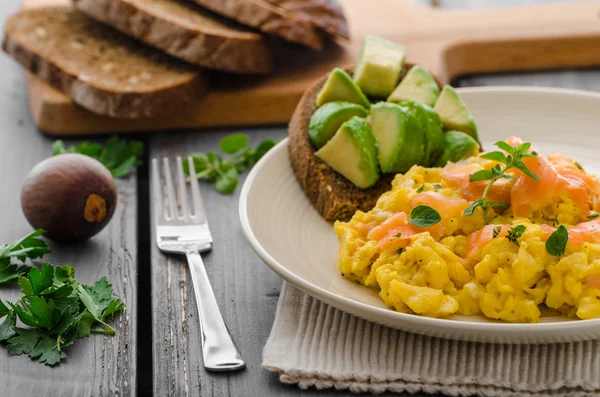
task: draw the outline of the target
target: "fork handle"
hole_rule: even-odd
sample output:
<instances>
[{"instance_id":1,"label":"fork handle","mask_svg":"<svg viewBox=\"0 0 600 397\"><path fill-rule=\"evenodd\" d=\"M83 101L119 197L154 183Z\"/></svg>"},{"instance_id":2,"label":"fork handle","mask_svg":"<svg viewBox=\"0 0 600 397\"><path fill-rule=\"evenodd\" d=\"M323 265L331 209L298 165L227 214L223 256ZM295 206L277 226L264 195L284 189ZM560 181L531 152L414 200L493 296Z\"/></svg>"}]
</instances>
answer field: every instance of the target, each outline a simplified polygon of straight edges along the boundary
<instances>
[{"instance_id":1,"label":"fork handle","mask_svg":"<svg viewBox=\"0 0 600 397\"><path fill-rule=\"evenodd\" d=\"M201 255L197 252L188 252L186 254L193 284L199 315L204 365L207 370L220 371L230 371L244 368L245 364L229 333L219 310L216 299L208 278Z\"/></svg>"}]
</instances>

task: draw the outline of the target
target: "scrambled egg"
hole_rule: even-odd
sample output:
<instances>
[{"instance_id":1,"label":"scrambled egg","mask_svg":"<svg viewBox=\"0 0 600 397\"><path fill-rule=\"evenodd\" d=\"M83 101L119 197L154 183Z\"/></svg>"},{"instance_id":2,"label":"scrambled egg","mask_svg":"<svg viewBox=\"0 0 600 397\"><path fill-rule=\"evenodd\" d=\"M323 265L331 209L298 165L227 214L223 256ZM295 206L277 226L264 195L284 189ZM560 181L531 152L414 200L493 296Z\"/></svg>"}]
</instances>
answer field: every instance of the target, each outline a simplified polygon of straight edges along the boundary
<instances>
[{"instance_id":1,"label":"scrambled egg","mask_svg":"<svg viewBox=\"0 0 600 397\"><path fill-rule=\"evenodd\" d=\"M441 318L456 313L464 315L479 315L510 322L540 322L544 305L566 315L587 319L600 317L600 219L594 218L600 202L600 187L596 178L584 172L577 163L561 155L528 159L529 168L541 178L539 183L518 171L512 173L513 178L500 180L493 184L488 196L510 206L506 209L488 207L486 215L480 206L470 215L465 215L464 210L479 197L488 182L469 182L468 176L478 169L491 169L496 162L475 157L443 168L427 168L415 166L405 174L396 176L391 190L381 196L373 209L366 213L358 211L349 222L336 222L335 229L340 241L338 266L342 274L348 279L376 290L387 305L397 311ZM418 228L407 221L407 216L415 206L424 204L436 209L442 219L437 225ZM548 253L545 245L549 235L560 225L565 225L569 231L569 240L564 255L554 256ZM517 224L526 228L520 237L512 239L509 232Z\"/></svg>"}]
</instances>

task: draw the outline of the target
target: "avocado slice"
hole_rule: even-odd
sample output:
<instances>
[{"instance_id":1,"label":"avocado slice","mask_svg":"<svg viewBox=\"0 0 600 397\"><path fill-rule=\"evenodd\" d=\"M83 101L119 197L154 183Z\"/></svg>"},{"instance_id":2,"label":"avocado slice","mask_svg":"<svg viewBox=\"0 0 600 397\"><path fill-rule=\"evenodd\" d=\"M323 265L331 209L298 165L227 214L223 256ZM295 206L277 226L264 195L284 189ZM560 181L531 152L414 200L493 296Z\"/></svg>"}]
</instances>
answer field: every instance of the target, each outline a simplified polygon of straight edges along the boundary
<instances>
[{"instance_id":1,"label":"avocado slice","mask_svg":"<svg viewBox=\"0 0 600 397\"><path fill-rule=\"evenodd\" d=\"M364 93L369 96L383 98L387 98L392 92L398 83L406 54L406 48L402 46L375 36L367 35L364 40L357 64L354 70L354 80Z\"/></svg>"},{"instance_id":2,"label":"avocado slice","mask_svg":"<svg viewBox=\"0 0 600 397\"><path fill-rule=\"evenodd\" d=\"M359 188L367 188L373 186L377 181L379 177L379 170L377 164L377 144L368 123L362 118L355 116L343 124L331 139L320 149L314 154L323 161L330 167L339 173Z\"/></svg>"},{"instance_id":3,"label":"avocado slice","mask_svg":"<svg viewBox=\"0 0 600 397\"><path fill-rule=\"evenodd\" d=\"M368 111L363 107L354 103L339 101L327 103L317 109L310 120L309 129L309 136L317 150L327 143L334 135L343 123L354 116L364 118L368 116Z\"/></svg>"},{"instance_id":4,"label":"avocado slice","mask_svg":"<svg viewBox=\"0 0 600 397\"><path fill-rule=\"evenodd\" d=\"M444 139L443 126L439 116L430 106L416 101L411 100L400 103L400 105L407 108L415 114L421 125L425 136L424 156L420 165L427 166L431 166L442 154L444 150Z\"/></svg>"},{"instance_id":5,"label":"avocado slice","mask_svg":"<svg viewBox=\"0 0 600 397\"><path fill-rule=\"evenodd\" d=\"M388 98L387 101L398 103L408 100L414 100L433 107L439 95L439 88L434 78L427 69L419 65L415 65L410 69L406 75Z\"/></svg>"},{"instance_id":6,"label":"avocado slice","mask_svg":"<svg viewBox=\"0 0 600 397\"><path fill-rule=\"evenodd\" d=\"M440 95L434 106L435 111L438 113L446 130L455 130L465 132L479 142L477 127L473 116L453 87L447 85L444 86Z\"/></svg>"},{"instance_id":7,"label":"avocado slice","mask_svg":"<svg viewBox=\"0 0 600 397\"><path fill-rule=\"evenodd\" d=\"M316 103L319 107L326 103L336 101L344 101L358 104L366 108L370 108L370 102L360 89L346 72L339 68L335 68L329 75L323 87L317 97Z\"/></svg>"},{"instance_id":8,"label":"avocado slice","mask_svg":"<svg viewBox=\"0 0 600 397\"><path fill-rule=\"evenodd\" d=\"M444 140L445 146L444 151L440 158L436 162L436 167L444 167L449 162L456 162L466 158L478 155L480 147L478 142L469 135L463 132L451 130L446 132L444 135Z\"/></svg>"},{"instance_id":9,"label":"avocado slice","mask_svg":"<svg viewBox=\"0 0 600 397\"><path fill-rule=\"evenodd\" d=\"M414 113L408 109L397 104L386 102L381 102L373 105L370 115L372 130L378 144L378 159L382 172L404 173L414 165L422 163L425 153L425 136L423 128Z\"/></svg>"}]
</instances>

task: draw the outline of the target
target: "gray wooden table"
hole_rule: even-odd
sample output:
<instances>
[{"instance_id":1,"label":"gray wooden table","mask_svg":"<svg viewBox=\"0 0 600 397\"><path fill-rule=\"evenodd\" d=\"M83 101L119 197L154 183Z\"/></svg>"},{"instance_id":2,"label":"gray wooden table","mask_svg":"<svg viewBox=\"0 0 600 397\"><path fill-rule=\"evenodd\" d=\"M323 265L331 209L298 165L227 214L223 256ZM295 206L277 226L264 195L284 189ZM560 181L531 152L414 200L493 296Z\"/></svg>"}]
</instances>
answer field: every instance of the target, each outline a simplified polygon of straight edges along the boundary
<instances>
[{"instance_id":1,"label":"gray wooden table","mask_svg":"<svg viewBox=\"0 0 600 397\"><path fill-rule=\"evenodd\" d=\"M204 256L206 267L226 322L248 365L246 370L235 373L207 373L202 366L197 311L184 258L161 255L152 243L149 215L147 159L136 175L118 182L119 198L118 209L109 227L89 242L72 245L51 245L55 252L49 259L56 264L72 264L76 269L78 277L89 283L106 274L113 283L116 292L126 303L127 311L115 320L117 335L113 337L95 336L78 342L68 350L69 359L57 368L45 367L23 356L9 357L4 348L0 348L0 397L38 396L224 396L290 396L302 394L337 396L344 393L332 391L305 391L280 383L277 376L261 368L261 353L272 324L282 280L259 260L245 240L240 229L237 211L239 189L234 196L220 196L209 186L201 186L215 243L214 250ZM19 192L24 176L37 162L51 155L51 139L38 132L29 115L23 74L20 68L3 54L0 64L0 244L13 241L31 231L20 211ZM600 91L600 69L477 77L465 77L455 83L460 86L485 85L533 85L566 87ZM216 149L221 138L232 130L210 130L199 134L193 132L143 135L150 157L173 156L190 152ZM544 1L474 1L447 0L439 2L441 6L455 7L530 4ZM286 133L284 126L268 128L244 128L235 130L249 133L254 143L264 138L283 138ZM18 0L0 1L0 22L19 8ZM18 292L16 288L0 288L0 298L11 299Z\"/></svg>"}]
</instances>

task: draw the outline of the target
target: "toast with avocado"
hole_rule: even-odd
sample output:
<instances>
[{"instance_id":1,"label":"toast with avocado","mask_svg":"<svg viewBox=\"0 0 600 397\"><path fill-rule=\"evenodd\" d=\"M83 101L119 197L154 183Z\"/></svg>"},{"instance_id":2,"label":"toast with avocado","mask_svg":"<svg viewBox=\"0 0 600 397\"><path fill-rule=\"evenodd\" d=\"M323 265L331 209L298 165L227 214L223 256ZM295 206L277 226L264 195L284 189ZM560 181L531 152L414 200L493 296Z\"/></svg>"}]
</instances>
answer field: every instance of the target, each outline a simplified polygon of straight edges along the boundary
<instances>
[{"instance_id":1,"label":"toast with avocado","mask_svg":"<svg viewBox=\"0 0 600 397\"><path fill-rule=\"evenodd\" d=\"M358 210L366 211L373 207L381 194L390 189L394 174L380 174L378 180L371 186L367 188L360 188L330 166L316 155L317 150L312 142L310 134L310 123L317 109L317 98L329 77L328 75L321 78L304 93L295 111L288 128L289 146L290 159L293 170L308 198L323 218L329 221L340 220L347 220ZM348 118L359 117L360 109L357 113L350 112ZM373 183L367 175L365 179L367 184Z\"/></svg>"}]
</instances>

